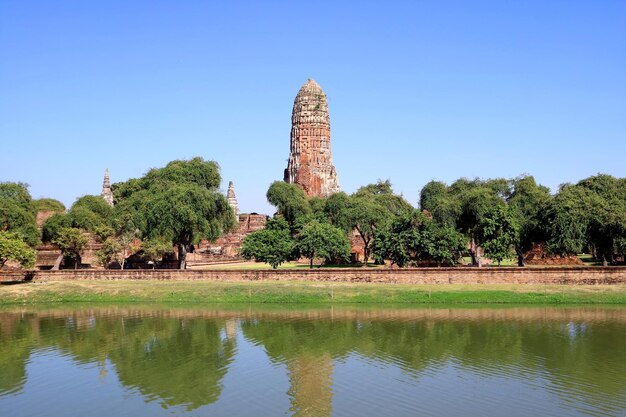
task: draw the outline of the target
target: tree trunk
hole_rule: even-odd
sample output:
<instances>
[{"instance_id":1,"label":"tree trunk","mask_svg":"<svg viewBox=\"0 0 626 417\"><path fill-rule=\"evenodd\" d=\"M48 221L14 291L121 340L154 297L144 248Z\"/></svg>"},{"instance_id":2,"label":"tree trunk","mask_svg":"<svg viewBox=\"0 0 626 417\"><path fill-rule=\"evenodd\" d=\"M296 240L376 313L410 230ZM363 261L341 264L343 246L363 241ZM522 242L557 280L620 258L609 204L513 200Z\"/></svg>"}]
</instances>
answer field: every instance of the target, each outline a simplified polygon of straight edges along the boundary
<instances>
[{"instance_id":1,"label":"tree trunk","mask_svg":"<svg viewBox=\"0 0 626 417\"><path fill-rule=\"evenodd\" d=\"M51 270L60 270L61 263L62 263L64 258L63 254L60 254L55 261L54 265Z\"/></svg>"},{"instance_id":2,"label":"tree trunk","mask_svg":"<svg viewBox=\"0 0 626 417\"><path fill-rule=\"evenodd\" d=\"M473 237L471 238L470 251L470 255L472 259L472 264L473 266L482 267L482 262L480 254L480 248Z\"/></svg>"},{"instance_id":3,"label":"tree trunk","mask_svg":"<svg viewBox=\"0 0 626 417\"><path fill-rule=\"evenodd\" d=\"M183 244L179 244L178 249L178 268L181 269L186 269L186 255L187 251L186 250L186 246Z\"/></svg>"},{"instance_id":4,"label":"tree trunk","mask_svg":"<svg viewBox=\"0 0 626 417\"><path fill-rule=\"evenodd\" d=\"M313 257L311 257L310 260L310 269L313 269Z\"/></svg>"},{"instance_id":5,"label":"tree trunk","mask_svg":"<svg viewBox=\"0 0 626 417\"><path fill-rule=\"evenodd\" d=\"M602 266L607 268L608 264L607 258L605 253L603 251L602 256Z\"/></svg>"},{"instance_id":6,"label":"tree trunk","mask_svg":"<svg viewBox=\"0 0 626 417\"><path fill-rule=\"evenodd\" d=\"M525 267L525 265L523 253L519 248L516 248L516 250L518 261L518 267Z\"/></svg>"},{"instance_id":7,"label":"tree trunk","mask_svg":"<svg viewBox=\"0 0 626 417\"><path fill-rule=\"evenodd\" d=\"M362 235L361 234L364 245L364 265L366 268L369 257L369 240L368 240Z\"/></svg>"},{"instance_id":8,"label":"tree trunk","mask_svg":"<svg viewBox=\"0 0 626 417\"><path fill-rule=\"evenodd\" d=\"M478 262L476 252L476 245L475 240L472 236L470 244L470 254L472 266L477 266L478 264Z\"/></svg>"}]
</instances>

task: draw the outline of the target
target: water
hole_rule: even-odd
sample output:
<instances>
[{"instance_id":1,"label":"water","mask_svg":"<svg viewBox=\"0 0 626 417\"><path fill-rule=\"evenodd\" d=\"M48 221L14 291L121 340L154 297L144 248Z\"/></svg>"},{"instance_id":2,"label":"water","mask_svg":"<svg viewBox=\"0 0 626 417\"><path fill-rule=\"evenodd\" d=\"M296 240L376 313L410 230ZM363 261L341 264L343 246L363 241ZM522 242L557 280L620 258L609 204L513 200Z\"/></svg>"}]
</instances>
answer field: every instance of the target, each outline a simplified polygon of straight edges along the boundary
<instances>
[{"instance_id":1,"label":"water","mask_svg":"<svg viewBox=\"0 0 626 417\"><path fill-rule=\"evenodd\" d=\"M430 308L424 309L360 307L297 309L280 307L198 308L111 307L100 308L28 309L0 310L0 416L315 416L568 416L589 415L626 416L626 308Z\"/></svg>"}]
</instances>

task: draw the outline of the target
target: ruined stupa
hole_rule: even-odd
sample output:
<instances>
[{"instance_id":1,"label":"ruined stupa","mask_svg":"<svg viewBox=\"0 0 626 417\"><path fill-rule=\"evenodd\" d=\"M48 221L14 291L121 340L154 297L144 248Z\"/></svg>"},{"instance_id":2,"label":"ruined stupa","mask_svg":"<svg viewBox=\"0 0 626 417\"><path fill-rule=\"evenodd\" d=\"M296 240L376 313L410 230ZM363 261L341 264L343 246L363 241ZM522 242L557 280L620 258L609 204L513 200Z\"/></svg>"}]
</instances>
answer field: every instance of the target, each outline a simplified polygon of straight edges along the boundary
<instances>
[{"instance_id":1,"label":"ruined stupa","mask_svg":"<svg viewBox=\"0 0 626 417\"><path fill-rule=\"evenodd\" d=\"M114 206L113 200L113 196L111 188L110 183L108 168L105 171L101 196L110 206Z\"/></svg>"},{"instance_id":2,"label":"ruined stupa","mask_svg":"<svg viewBox=\"0 0 626 417\"><path fill-rule=\"evenodd\" d=\"M284 172L284 182L296 184L303 188L307 196L315 196L326 197L340 190L337 174L332 162L330 142L330 120L326 95L318 84L310 78L300 89L294 101L292 116L292 124L290 142L290 153L287 167Z\"/></svg>"},{"instance_id":3,"label":"ruined stupa","mask_svg":"<svg viewBox=\"0 0 626 417\"><path fill-rule=\"evenodd\" d=\"M238 220L239 216L239 212L237 200L235 193L233 181L229 181L229 184L227 192L227 200L229 205L233 211L236 219Z\"/></svg>"}]
</instances>

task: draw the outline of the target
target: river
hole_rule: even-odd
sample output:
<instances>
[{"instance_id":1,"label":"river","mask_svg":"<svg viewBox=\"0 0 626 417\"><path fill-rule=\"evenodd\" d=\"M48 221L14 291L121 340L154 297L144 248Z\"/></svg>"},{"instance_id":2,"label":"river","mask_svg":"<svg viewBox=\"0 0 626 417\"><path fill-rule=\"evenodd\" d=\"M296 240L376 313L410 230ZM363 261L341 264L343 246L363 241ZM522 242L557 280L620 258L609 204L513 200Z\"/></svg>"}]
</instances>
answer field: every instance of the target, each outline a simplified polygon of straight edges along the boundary
<instances>
[{"instance_id":1,"label":"river","mask_svg":"<svg viewBox=\"0 0 626 417\"><path fill-rule=\"evenodd\" d=\"M91 306L80 305L58 308L5 308L0 310L0 416L332 416L566 416L589 415L626 416L626 307L523 307L421 308L361 306L326 307L278 306L141 306L131 305Z\"/></svg>"}]
</instances>

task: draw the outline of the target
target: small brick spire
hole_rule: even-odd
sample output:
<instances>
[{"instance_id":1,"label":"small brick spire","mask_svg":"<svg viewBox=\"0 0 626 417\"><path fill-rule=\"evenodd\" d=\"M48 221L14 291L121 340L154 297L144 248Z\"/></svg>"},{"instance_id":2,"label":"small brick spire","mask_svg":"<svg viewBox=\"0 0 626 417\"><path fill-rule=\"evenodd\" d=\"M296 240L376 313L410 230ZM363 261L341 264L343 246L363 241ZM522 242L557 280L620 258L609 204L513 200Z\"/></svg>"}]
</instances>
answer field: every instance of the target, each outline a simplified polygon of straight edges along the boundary
<instances>
[{"instance_id":1,"label":"small brick spire","mask_svg":"<svg viewBox=\"0 0 626 417\"><path fill-rule=\"evenodd\" d=\"M109 172L107 167L105 171L101 196L109 205L113 207L114 205L113 200L113 196L110 184Z\"/></svg>"},{"instance_id":2,"label":"small brick spire","mask_svg":"<svg viewBox=\"0 0 626 417\"><path fill-rule=\"evenodd\" d=\"M228 203L232 209L235 215L235 218L238 219L240 213L239 212L238 205L235 193L233 181L229 181L229 184L227 193L227 197Z\"/></svg>"}]
</instances>

